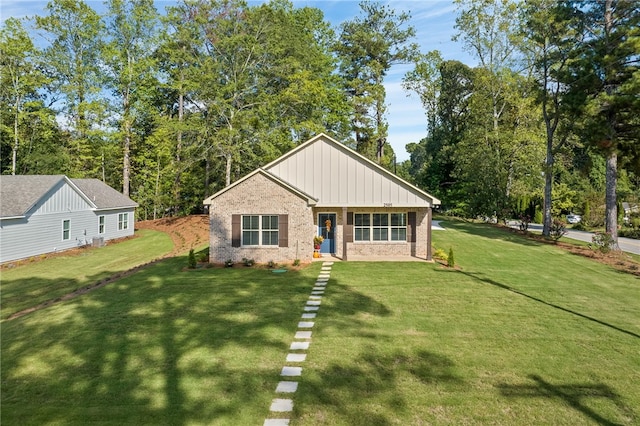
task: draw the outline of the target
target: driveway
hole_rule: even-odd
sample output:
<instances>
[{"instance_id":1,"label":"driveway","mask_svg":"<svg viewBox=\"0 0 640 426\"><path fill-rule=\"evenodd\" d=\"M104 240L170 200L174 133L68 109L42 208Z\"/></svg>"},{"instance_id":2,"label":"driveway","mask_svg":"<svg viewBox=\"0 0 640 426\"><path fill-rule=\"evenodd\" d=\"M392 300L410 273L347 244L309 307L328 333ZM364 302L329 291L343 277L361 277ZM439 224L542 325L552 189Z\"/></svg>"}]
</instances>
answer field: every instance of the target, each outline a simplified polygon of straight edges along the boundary
<instances>
[{"instance_id":1,"label":"driveway","mask_svg":"<svg viewBox=\"0 0 640 426\"><path fill-rule=\"evenodd\" d=\"M618 242L619 248L625 252L640 255L640 240L637 240L629 238L619 237ZM580 231L567 229L567 234L563 237L586 242L592 242L593 233L585 231ZM539 224L532 224L529 225L529 231L542 232L543 225ZM518 229L519 227L519 222L510 221L509 223L511 227Z\"/></svg>"}]
</instances>

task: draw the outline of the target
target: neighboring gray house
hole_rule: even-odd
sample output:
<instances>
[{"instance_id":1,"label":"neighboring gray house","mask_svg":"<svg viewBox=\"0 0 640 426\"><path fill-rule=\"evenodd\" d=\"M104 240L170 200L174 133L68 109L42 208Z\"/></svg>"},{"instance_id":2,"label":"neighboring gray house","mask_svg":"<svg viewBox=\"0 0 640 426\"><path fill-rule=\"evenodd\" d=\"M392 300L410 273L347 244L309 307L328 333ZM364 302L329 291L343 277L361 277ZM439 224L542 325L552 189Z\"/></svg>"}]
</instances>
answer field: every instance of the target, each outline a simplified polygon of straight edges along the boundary
<instances>
[{"instance_id":1,"label":"neighboring gray house","mask_svg":"<svg viewBox=\"0 0 640 426\"><path fill-rule=\"evenodd\" d=\"M69 249L90 244L109 240L134 235L134 210L137 204L127 197L97 179L71 179L63 175L0 175L0 263L26 258L37 255Z\"/></svg>"},{"instance_id":2,"label":"neighboring gray house","mask_svg":"<svg viewBox=\"0 0 640 426\"><path fill-rule=\"evenodd\" d=\"M320 134L206 199L204 204L209 206L210 224L210 262L221 263L230 260L237 262L244 258L253 259L257 262L301 260L310 261L314 255L313 239L316 234L325 238L319 250L324 256L333 255L343 260L375 256L414 257L431 260L431 223L433 206L441 204L439 200L402 179L328 136Z\"/></svg>"}]
</instances>

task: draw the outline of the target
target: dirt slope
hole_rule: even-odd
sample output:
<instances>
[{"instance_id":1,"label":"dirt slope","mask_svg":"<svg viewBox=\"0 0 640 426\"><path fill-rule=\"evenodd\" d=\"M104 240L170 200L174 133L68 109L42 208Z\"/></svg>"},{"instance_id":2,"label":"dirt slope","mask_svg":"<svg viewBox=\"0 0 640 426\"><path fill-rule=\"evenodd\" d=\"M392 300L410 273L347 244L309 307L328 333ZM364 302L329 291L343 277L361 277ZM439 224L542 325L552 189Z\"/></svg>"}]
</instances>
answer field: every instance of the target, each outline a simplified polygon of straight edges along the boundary
<instances>
[{"instance_id":1,"label":"dirt slope","mask_svg":"<svg viewBox=\"0 0 640 426\"><path fill-rule=\"evenodd\" d=\"M171 238L174 244L174 249L168 256L183 254L187 252L192 248L197 248L209 242L209 223L207 215L192 215L183 217L172 217L159 219L155 220L141 221L136 222L136 229L149 229L167 233Z\"/></svg>"}]
</instances>

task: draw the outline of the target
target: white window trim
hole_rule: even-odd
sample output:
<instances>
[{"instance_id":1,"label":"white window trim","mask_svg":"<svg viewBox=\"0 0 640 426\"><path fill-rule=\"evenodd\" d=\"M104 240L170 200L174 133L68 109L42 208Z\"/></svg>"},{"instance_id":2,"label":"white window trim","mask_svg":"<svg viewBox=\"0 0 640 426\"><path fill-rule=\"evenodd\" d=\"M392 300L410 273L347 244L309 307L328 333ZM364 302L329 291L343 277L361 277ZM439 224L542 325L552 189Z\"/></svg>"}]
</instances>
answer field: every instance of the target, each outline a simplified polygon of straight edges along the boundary
<instances>
[{"instance_id":1,"label":"white window trim","mask_svg":"<svg viewBox=\"0 0 640 426\"><path fill-rule=\"evenodd\" d=\"M71 230L70 219L66 219L62 221L62 241L67 241L71 239ZM69 225L68 226L65 230L65 224ZM65 232L67 232L67 236L65 239Z\"/></svg>"},{"instance_id":2,"label":"white window trim","mask_svg":"<svg viewBox=\"0 0 640 426\"><path fill-rule=\"evenodd\" d=\"M406 244L408 221L408 212L373 212L368 212L370 213L362 212L354 212L354 227L353 231L354 243L359 244ZM387 225L384 227L374 226L373 221L373 214L378 214L387 215L388 217ZM373 240L373 229L387 228L387 240ZM405 218L405 226L395 226L391 224L391 214L403 214ZM357 226L355 215L369 215L369 226ZM369 229L369 240L356 239L356 228L365 229ZM405 229L405 238L398 240L392 240L392 229Z\"/></svg>"},{"instance_id":3,"label":"white window trim","mask_svg":"<svg viewBox=\"0 0 640 426\"><path fill-rule=\"evenodd\" d=\"M280 219L278 214L242 214L240 220L240 237L241 247L252 248L278 248L279 246L278 242L280 236L279 221ZM244 231L258 232L258 244L244 244ZM253 217L258 216L258 229L244 229L244 217ZM277 236L276 240L276 244L263 244L263 231L275 232ZM263 229L263 217L276 217L277 229Z\"/></svg>"},{"instance_id":4,"label":"white window trim","mask_svg":"<svg viewBox=\"0 0 640 426\"><path fill-rule=\"evenodd\" d=\"M130 213L127 212L123 213L119 213L118 216L118 231L128 230L129 228L129 214Z\"/></svg>"},{"instance_id":5,"label":"white window trim","mask_svg":"<svg viewBox=\"0 0 640 426\"><path fill-rule=\"evenodd\" d=\"M104 215L100 215L99 217L98 224L98 234L100 235L105 234L106 230L106 219Z\"/></svg>"}]
</instances>

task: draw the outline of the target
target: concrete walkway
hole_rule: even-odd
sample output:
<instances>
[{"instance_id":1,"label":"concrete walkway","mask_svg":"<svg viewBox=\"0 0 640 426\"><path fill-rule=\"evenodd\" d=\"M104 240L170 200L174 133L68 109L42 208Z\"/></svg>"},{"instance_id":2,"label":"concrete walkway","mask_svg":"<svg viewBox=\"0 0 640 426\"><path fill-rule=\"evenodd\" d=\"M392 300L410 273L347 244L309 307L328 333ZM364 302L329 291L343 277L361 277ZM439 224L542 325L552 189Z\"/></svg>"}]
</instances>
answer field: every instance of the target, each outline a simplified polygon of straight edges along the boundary
<instances>
[{"instance_id":1,"label":"concrete walkway","mask_svg":"<svg viewBox=\"0 0 640 426\"><path fill-rule=\"evenodd\" d=\"M280 374L281 378L275 389L276 396L272 401L270 408L270 417L264 420L264 426L288 426L290 421L290 414L293 409L294 403L293 398L298 387L298 381L303 372L303 365L311 343L312 333L316 317L322 302L323 295L330 277L333 261L324 261L315 284L305 305L295 334Z\"/></svg>"}]
</instances>

